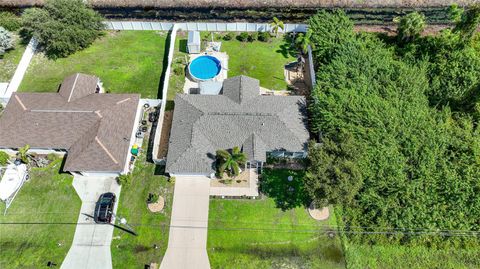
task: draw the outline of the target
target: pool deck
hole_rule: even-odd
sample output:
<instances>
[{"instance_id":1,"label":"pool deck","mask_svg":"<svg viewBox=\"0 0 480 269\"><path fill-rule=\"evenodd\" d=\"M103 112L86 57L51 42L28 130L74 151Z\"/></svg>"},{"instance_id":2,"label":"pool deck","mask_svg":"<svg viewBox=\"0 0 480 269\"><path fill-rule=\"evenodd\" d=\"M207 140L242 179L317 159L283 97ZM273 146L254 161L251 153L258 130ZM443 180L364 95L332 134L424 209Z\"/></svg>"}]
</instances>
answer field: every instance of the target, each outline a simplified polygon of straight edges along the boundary
<instances>
[{"instance_id":1,"label":"pool deck","mask_svg":"<svg viewBox=\"0 0 480 269\"><path fill-rule=\"evenodd\" d=\"M228 56L226 53L222 52L214 52L208 53L202 52L204 53L196 54L189 54L190 58L189 62L191 62L196 58L198 57L207 55L216 57L221 63L222 69L219 74L212 80L219 82L223 82L223 80L227 79L228 65ZM198 82L193 81L187 74L185 77L185 82L183 90L187 95L189 93L191 88L198 88Z\"/></svg>"}]
</instances>

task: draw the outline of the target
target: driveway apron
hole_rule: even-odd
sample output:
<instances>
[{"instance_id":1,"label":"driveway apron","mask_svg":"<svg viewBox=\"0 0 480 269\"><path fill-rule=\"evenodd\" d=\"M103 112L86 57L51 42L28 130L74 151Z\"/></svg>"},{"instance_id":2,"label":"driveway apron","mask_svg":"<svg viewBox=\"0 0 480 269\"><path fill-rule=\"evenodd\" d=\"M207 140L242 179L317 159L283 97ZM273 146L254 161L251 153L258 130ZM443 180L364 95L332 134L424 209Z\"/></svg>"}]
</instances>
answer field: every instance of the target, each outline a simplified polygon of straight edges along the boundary
<instances>
[{"instance_id":1,"label":"driveway apron","mask_svg":"<svg viewBox=\"0 0 480 269\"><path fill-rule=\"evenodd\" d=\"M162 269L209 269L210 265L206 249L208 222L210 179L203 176L176 176L170 230L167 250L160 267Z\"/></svg>"}]
</instances>

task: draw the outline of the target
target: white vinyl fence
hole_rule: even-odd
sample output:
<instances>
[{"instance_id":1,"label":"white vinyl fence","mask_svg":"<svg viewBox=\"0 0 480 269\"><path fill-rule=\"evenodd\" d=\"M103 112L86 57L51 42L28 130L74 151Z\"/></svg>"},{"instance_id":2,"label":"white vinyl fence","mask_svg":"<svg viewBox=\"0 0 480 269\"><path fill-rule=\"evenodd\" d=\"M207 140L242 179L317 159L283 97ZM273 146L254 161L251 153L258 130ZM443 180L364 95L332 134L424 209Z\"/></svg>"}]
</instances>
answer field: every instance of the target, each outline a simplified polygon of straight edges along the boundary
<instances>
[{"instance_id":1,"label":"white vinyl fence","mask_svg":"<svg viewBox=\"0 0 480 269\"><path fill-rule=\"evenodd\" d=\"M165 110L167 102L167 93L169 85L170 74L171 70L171 66L173 59L176 37L178 29L177 25L173 25L172 30L170 34L170 40L168 53L167 68L166 68L163 82L162 87L162 100L163 100L158 118L158 123L156 128L153 146L152 156L152 160L156 163L162 162L158 158L158 153L160 145Z\"/></svg>"},{"instance_id":2,"label":"white vinyl fence","mask_svg":"<svg viewBox=\"0 0 480 269\"><path fill-rule=\"evenodd\" d=\"M257 23L237 22L233 23L217 22L188 22L180 23L162 22L140 21L106 21L107 28L111 30L162 30L169 31L173 29L174 25L177 25L177 29L188 31L206 31L223 32L227 31L242 32L259 32L271 31L271 25L268 23ZM279 29L279 32L306 32L307 26L306 24L284 24L284 30Z\"/></svg>"}]
</instances>

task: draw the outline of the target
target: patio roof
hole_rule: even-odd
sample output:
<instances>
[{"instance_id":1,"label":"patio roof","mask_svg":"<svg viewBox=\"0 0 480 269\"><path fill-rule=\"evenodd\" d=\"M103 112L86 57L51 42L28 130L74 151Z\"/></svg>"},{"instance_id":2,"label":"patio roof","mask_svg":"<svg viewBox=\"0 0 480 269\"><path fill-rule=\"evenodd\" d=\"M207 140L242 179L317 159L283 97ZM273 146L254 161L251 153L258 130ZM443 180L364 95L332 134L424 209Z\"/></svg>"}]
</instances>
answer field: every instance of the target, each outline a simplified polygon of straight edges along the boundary
<instances>
[{"instance_id":1,"label":"patio roof","mask_svg":"<svg viewBox=\"0 0 480 269\"><path fill-rule=\"evenodd\" d=\"M58 93L14 93L10 99L3 114L0 118L0 148L19 148L28 144L31 148L44 149L62 149L68 152L64 167L64 171L115 172L120 172L124 170L139 101L139 94L107 94L95 93L98 77L79 74L66 77Z\"/></svg>"}]
</instances>

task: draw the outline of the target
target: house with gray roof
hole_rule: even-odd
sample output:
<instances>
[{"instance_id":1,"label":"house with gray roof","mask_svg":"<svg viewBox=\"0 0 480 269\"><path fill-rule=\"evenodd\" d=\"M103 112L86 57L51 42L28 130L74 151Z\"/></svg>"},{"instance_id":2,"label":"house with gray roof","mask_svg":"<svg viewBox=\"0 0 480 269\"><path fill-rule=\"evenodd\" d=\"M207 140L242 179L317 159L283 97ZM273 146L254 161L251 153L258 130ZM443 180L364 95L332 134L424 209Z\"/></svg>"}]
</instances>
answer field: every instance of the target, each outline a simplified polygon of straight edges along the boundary
<instances>
[{"instance_id":1,"label":"house with gray roof","mask_svg":"<svg viewBox=\"0 0 480 269\"><path fill-rule=\"evenodd\" d=\"M217 95L187 94L178 94L175 98L175 107L166 163L166 171L172 175L178 174L199 175L210 175L215 172L215 152L219 149L231 149L237 145L246 154L250 163L261 164L265 162L269 153L275 156L305 157L309 134L307 129L306 110L306 99L302 96L282 96L260 95L259 81L246 76L238 76L224 80L221 92Z\"/></svg>"},{"instance_id":2,"label":"house with gray roof","mask_svg":"<svg viewBox=\"0 0 480 269\"><path fill-rule=\"evenodd\" d=\"M135 140L135 126L139 119L139 104L140 96L136 94L111 94L99 93L98 77L82 74L74 74L64 79L57 93L14 93L10 99L0 119L0 149L9 150L15 150L28 144L33 152L47 153L52 152L67 152L63 170L70 172L78 172L84 174L114 174L125 173L128 169L130 148Z\"/></svg>"}]
</instances>

